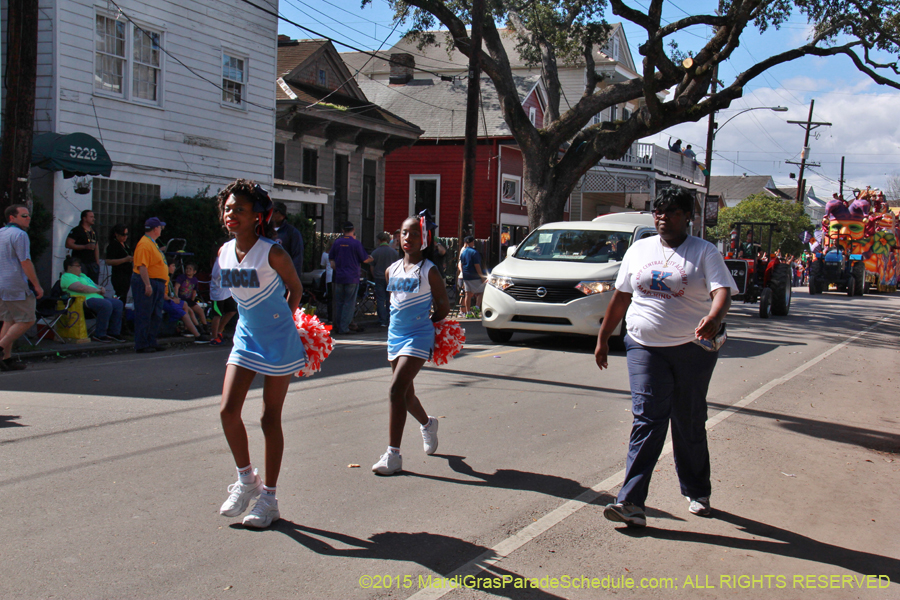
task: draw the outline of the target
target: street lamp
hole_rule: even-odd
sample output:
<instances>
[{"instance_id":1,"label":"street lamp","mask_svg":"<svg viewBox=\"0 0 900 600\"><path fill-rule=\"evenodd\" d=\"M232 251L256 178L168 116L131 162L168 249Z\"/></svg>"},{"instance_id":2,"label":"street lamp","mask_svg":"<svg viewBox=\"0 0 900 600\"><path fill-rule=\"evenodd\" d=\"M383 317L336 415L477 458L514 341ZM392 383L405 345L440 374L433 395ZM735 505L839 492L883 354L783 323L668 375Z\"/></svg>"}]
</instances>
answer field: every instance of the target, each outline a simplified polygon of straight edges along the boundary
<instances>
[{"instance_id":1,"label":"street lamp","mask_svg":"<svg viewBox=\"0 0 900 600\"><path fill-rule=\"evenodd\" d=\"M701 238L705 239L706 235L706 205L710 192L711 176L711 165L713 148L713 144L716 132L721 129L736 117L753 110L770 110L776 112L784 112L788 111L788 107L778 106L772 107L754 107L745 109L728 118L719 128L715 122L715 111L709 115L709 121L706 154L706 167L707 171L706 180L706 197L703 204L701 212Z\"/></svg>"}]
</instances>

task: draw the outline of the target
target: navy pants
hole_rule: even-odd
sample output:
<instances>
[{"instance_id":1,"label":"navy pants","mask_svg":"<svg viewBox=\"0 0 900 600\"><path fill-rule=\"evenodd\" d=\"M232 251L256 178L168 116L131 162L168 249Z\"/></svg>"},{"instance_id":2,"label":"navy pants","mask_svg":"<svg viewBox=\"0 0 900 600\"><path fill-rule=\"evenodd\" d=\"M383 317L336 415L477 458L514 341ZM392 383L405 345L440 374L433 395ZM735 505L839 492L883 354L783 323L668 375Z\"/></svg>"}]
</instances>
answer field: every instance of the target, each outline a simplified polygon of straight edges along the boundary
<instances>
[{"instance_id":1,"label":"navy pants","mask_svg":"<svg viewBox=\"0 0 900 600\"><path fill-rule=\"evenodd\" d=\"M359 284L346 284L334 283L334 300L335 312L333 320L333 324L337 329L338 333L348 333L350 325L355 314Z\"/></svg>"},{"instance_id":2,"label":"navy pants","mask_svg":"<svg viewBox=\"0 0 900 600\"><path fill-rule=\"evenodd\" d=\"M626 335L627 364L632 396L633 422L626 465L625 482L618 495L617 502L629 502L643 508L647 497L651 477L664 445L668 428L671 421L674 458L682 495L692 498L709 496L711 492L709 456L705 425L707 418L706 397L710 380L717 360L718 352L708 352L693 342L671 347L645 347Z\"/></svg>"},{"instance_id":3,"label":"navy pants","mask_svg":"<svg viewBox=\"0 0 900 600\"><path fill-rule=\"evenodd\" d=\"M94 334L97 337L102 338L109 334L116 336L120 335L123 310L123 305L122 301L116 298L92 298L86 300L85 303L96 315L96 328Z\"/></svg>"},{"instance_id":4,"label":"navy pants","mask_svg":"<svg viewBox=\"0 0 900 600\"><path fill-rule=\"evenodd\" d=\"M387 327L390 321L390 296L387 290L387 280L376 278L374 280L375 285L374 289L377 314L380 325Z\"/></svg>"},{"instance_id":5,"label":"navy pants","mask_svg":"<svg viewBox=\"0 0 900 600\"><path fill-rule=\"evenodd\" d=\"M135 350L158 346L157 338L162 322L162 311L165 287L165 283L158 279L150 279L152 293L149 297L145 295L145 285L139 274L133 274L131 283L134 308Z\"/></svg>"}]
</instances>

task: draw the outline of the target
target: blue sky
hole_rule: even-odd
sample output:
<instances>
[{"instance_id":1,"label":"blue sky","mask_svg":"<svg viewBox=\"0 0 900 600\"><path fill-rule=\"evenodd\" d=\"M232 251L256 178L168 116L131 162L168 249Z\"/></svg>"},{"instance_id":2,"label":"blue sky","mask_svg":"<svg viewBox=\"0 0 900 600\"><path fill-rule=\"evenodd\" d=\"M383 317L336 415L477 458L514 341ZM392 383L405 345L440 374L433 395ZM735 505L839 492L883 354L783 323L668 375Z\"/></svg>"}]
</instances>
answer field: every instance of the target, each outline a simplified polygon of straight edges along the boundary
<instances>
[{"instance_id":1,"label":"blue sky","mask_svg":"<svg viewBox=\"0 0 900 600\"><path fill-rule=\"evenodd\" d=\"M838 189L841 156L845 156L845 190L866 185L886 189L890 177L900 177L900 120L896 115L900 91L875 84L845 57L816 58L810 56L773 69L745 88L744 97L734 101L729 109L720 112L717 120L720 125L739 111L749 107L786 106L789 112L754 110L741 115L722 128L715 138L712 166L713 175L771 175L778 186L789 187L798 185L788 174L799 172L796 166L785 164L786 160L799 162L805 130L787 120L806 121L811 99L815 99L814 121L832 122L832 127L819 127L810 139L810 161L821 163L821 167L806 169L807 185L813 186L818 196L827 198ZM392 33L391 11L384 0L377 0L362 10L358 0L280 0L281 14L317 32L364 50L387 49L402 35L402 27ZM729 84L735 75L761 59L804 42L809 30L803 15L796 14L778 31L771 29L761 36L755 29L746 31L731 61L720 68L720 78ZM670 135L692 145L700 157L705 156L707 120L696 123L686 123L646 140L664 146ZM713 11L718 2L681 0L665 4L663 18L667 23L686 16L686 7L694 14ZM683 52L699 49L711 33L708 27L699 26L683 32L675 39ZM645 39L639 26L626 22L624 26L634 59L641 63L637 48ZM282 21L278 31L297 39L316 36ZM647 0L633 0L628 4L644 10ZM610 13L607 17L610 23L622 21ZM336 43L338 52L351 50Z\"/></svg>"}]
</instances>

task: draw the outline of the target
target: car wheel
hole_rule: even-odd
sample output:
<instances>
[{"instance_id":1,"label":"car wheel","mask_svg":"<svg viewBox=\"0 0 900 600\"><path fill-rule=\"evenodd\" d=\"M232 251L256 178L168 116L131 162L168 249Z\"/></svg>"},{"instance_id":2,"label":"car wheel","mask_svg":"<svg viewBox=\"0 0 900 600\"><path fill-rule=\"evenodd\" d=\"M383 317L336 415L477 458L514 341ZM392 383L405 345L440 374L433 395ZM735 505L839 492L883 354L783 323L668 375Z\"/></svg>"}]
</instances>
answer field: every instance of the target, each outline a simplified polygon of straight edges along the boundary
<instances>
[{"instance_id":1,"label":"car wheel","mask_svg":"<svg viewBox=\"0 0 900 600\"><path fill-rule=\"evenodd\" d=\"M488 328L486 329L489 339L493 342L499 344L506 344L511 340L513 333L512 331Z\"/></svg>"}]
</instances>

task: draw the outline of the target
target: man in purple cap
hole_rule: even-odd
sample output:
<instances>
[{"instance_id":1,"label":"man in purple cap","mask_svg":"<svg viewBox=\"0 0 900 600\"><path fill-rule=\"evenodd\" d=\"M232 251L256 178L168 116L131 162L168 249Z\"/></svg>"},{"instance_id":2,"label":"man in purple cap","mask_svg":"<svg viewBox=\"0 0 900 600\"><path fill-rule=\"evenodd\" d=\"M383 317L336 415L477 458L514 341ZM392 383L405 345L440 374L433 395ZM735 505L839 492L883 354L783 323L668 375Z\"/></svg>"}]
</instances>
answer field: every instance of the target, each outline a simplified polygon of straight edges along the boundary
<instances>
[{"instance_id":1,"label":"man in purple cap","mask_svg":"<svg viewBox=\"0 0 900 600\"><path fill-rule=\"evenodd\" d=\"M151 217L145 221L145 234L136 245L133 260L133 273L131 283L134 306L135 349L138 354L166 350L157 344L157 336L161 326L164 295L168 279L168 267L165 259L156 242L166 224L156 217Z\"/></svg>"}]
</instances>

